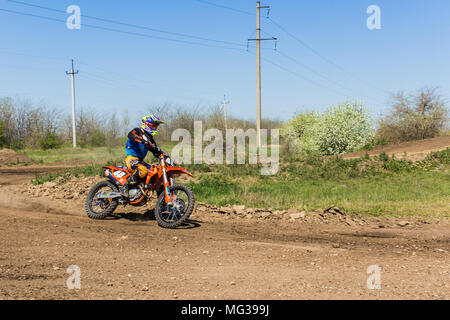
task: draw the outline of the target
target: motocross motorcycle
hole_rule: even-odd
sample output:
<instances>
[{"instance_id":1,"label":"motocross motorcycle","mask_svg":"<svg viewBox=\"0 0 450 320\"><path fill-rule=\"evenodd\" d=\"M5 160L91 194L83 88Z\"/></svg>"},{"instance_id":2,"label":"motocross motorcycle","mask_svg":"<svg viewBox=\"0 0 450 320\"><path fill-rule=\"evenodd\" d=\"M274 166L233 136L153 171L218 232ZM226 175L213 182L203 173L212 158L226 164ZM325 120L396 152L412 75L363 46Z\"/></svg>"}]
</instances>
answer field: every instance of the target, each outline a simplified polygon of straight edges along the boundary
<instances>
[{"instance_id":1,"label":"motocross motorcycle","mask_svg":"<svg viewBox=\"0 0 450 320\"><path fill-rule=\"evenodd\" d=\"M85 207L88 217L94 219L103 219L112 214L119 204L137 206L144 206L155 192L157 196L157 200L155 210L155 218L160 226L166 228L174 228L179 226L188 219L194 208L194 196L192 191L189 187L179 184L175 184L175 175L184 174L192 176L190 172L181 167L177 167L175 161L168 157L162 154L157 165L152 165L143 163L148 169L148 173L145 180L129 187L129 198L123 197L119 191L119 189L130 177L132 173L128 171L126 167L118 166L103 166L104 174L107 179L98 183L92 187L87 196L85 203Z\"/></svg>"}]
</instances>

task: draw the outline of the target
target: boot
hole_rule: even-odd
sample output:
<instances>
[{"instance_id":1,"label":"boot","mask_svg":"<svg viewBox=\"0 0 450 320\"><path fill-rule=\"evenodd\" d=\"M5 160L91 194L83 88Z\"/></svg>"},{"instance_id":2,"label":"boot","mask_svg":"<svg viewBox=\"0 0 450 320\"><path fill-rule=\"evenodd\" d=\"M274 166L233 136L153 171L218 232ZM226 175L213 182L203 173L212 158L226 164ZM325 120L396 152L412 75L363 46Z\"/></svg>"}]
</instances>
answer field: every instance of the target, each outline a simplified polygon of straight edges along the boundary
<instances>
[{"instance_id":1,"label":"boot","mask_svg":"<svg viewBox=\"0 0 450 320\"><path fill-rule=\"evenodd\" d=\"M122 186L120 186L120 192L123 197L128 198L129 198L129 181L128 181Z\"/></svg>"},{"instance_id":2,"label":"boot","mask_svg":"<svg viewBox=\"0 0 450 320\"><path fill-rule=\"evenodd\" d=\"M121 195L124 197L129 198L129 190L130 186L135 184L138 180L138 172L135 172L137 173L132 174L125 184L119 188L120 190Z\"/></svg>"}]
</instances>

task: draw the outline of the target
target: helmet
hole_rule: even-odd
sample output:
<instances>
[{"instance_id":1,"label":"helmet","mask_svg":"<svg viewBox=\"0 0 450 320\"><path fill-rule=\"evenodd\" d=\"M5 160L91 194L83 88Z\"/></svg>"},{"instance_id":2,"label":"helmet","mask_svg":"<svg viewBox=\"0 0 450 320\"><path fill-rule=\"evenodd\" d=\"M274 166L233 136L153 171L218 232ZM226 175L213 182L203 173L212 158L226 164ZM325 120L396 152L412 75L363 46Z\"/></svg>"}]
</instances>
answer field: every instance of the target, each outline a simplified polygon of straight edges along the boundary
<instances>
[{"instance_id":1,"label":"helmet","mask_svg":"<svg viewBox=\"0 0 450 320\"><path fill-rule=\"evenodd\" d=\"M158 133L157 129L159 125L160 124L164 124L164 121L161 120L157 117L151 114L150 115L144 116L142 119L143 124L142 125L142 129L149 134L153 136L154 136Z\"/></svg>"}]
</instances>

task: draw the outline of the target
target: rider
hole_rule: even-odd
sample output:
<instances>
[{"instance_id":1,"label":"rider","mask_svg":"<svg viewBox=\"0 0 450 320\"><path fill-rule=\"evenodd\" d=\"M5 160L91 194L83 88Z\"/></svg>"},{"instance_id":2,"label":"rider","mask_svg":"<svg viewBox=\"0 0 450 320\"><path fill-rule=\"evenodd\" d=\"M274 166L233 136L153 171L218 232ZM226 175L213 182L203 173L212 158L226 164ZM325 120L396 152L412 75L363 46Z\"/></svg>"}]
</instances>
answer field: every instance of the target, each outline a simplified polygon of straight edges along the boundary
<instances>
[{"instance_id":1,"label":"rider","mask_svg":"<svg viewBox=\"0 0 450 320\"><path fill-rule=\"evenodd\" d=\"M126 183L120 188L121 194L125 197L129 198L129 189L130 185L135 184L145 177L147 176L148 171L147 167L143 164L143 161L146 156L148 151L152 152L154 156L158 158L161 154L165 154L156 144L153 137L158 133L157 129L160 124L164 124L164 121L151 114L142 118L142 126L135 128L128 133L128 140L126 144L126 150L127 156L125 160L127 168L132 174Z\"/></svg>"}]
</instances>

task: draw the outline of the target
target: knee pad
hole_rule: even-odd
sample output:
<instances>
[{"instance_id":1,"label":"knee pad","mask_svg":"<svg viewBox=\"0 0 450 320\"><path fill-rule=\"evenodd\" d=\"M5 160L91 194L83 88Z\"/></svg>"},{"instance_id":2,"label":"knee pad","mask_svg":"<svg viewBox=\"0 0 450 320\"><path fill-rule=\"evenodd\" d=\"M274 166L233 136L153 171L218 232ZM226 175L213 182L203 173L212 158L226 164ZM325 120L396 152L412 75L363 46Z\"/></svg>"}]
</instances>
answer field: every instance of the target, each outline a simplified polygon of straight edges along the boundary
<instances>
[{"instance_id":1,"label":"knee pad","mask_svg":"<svg viewBox=\"0 0 450 320\"><path fill-rule=\"evenodd\" d=\"M141 179L145 177L146 177L146 176L148 172L147 167L146 167L142 165L138 165L138 174L140 179L141 177Z\"/></svg>"}]
</instances>

